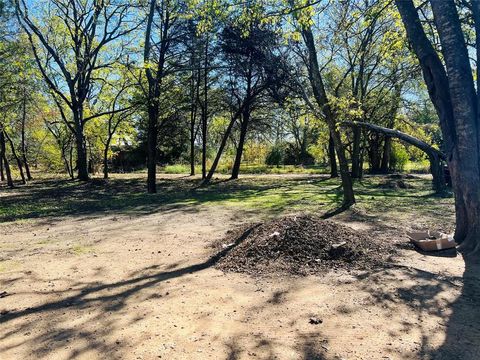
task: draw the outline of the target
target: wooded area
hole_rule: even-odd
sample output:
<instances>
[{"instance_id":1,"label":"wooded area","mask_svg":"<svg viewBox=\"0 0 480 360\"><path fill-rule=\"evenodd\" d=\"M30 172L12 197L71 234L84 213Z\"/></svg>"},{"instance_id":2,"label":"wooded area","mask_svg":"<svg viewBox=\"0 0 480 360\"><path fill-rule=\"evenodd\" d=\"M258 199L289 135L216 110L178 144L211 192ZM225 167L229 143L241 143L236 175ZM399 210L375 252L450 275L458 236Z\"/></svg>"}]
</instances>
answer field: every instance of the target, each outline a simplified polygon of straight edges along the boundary
<instances>
[{"instance_id":1,"label":"wooded area","mask_svg":"<svg viewBox=\"0 0 480 360\"><path fill-rule=\"evenodd\" d=\"M132 215L137 209L162 216L177 209L184 218L183 206L195 204L230 207L234 202L259 213L249 221L263 223L228 243L210 262L223 271L262 273L278 262L298 275L315 275L322 271L324 259L339 261L327 269L346 268L355 271L386 264L395 250L380 240L390 231L403 232L422 227L451 232L467 265L480 259L480 0L132 0L0 0L0 202L0 218L15 223L26 219L58 217L100 216L100 212ZM320 219L332 218L356 229L376 228L372 235L359 236L340 226L326 225ZM297 228L296 211L313 214L314 218L300 216L303 228ZM299 254L296 258L280 257L280 251ZM406 216L396 224L389 212ZM331 235L319 241L313 232Z\"/></svg>"}]
</instances>

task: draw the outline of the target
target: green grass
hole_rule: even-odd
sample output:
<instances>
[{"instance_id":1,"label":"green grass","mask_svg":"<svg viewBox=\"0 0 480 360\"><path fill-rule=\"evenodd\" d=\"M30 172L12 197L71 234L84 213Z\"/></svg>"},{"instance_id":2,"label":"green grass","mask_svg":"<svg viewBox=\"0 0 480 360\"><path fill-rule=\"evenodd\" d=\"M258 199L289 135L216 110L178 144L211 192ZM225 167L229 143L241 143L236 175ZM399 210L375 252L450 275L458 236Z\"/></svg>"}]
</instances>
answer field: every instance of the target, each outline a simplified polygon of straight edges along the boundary
<instances>
[{"instance_id":1,"label":"green grass","mask_svg":"<svg viewBox=\"0 0 480 360\"><path fill-rule=\"evenodd\" d=\"M247 176L234 181L216 180L208 186L201 186L199 178L173 177L158 179L158 194L146 194L145 189L145 174L134 175L116 175L107 181L95 179L87 183L54 179L35 181L26 186L12 190L2 189L0 195L0 222L13 221L31 221L44 218L70 216L76 217L112 215L130 215L134 216L162 211L198 211L200 207L217 206L230 207L240 211L252 212L262 216L270 216L301 211L321 214L334 209L340 205L342 197L339 180L321 176ZM429 179L420 177L404 180L408 185L408 189L390 188L389 183L396 180L383 176L369 176L355 183L357 203L354 210L366 219L413 221L419 216L448 223L453 219L453 199L434 197Z\"/></svg>"},{"instance_id":2,"label":"green grass","mask_svg":"<svg viewBox=\"0 0 480 360\"><path fill-rule=\"evenodd\" d=\"M415 161L417 162L409 161L405 166L404 171L408 173L416 173L429 174L430 172L430 164L428 160L425 160L421 161Z\"/></svg>"},{"instance_id":3,"label":"green grass","mask_svg":"<svg viewBox=\"0 0 480 360\"><path fill-rule=\"evenodd\" d=\"M81 255L86 254L94 252L93 251L92 247L78 244L72 247L71 250L75 255Z\"/></svg>"},{"instance_id":4,"label":"green grass","mask_svg":"<svg viewBox=\"0 0 480 360\"><path fill-rule=\"evenodd\" d=\"M261 164L254 164L250 165L246 164L242 164L241 170L243 174L327 174L329 171L328 167L316 165L306 166L282 165L278 167ZM178 164L168 165L161 168L161 173L172 174L190 174L190 165ZM217 170L217 173L224 174L229 174L231 171L231 167L227 165L220 165ZM201 166L195 166L195 174L201 174Z\"/></svg>"}]
</instances>

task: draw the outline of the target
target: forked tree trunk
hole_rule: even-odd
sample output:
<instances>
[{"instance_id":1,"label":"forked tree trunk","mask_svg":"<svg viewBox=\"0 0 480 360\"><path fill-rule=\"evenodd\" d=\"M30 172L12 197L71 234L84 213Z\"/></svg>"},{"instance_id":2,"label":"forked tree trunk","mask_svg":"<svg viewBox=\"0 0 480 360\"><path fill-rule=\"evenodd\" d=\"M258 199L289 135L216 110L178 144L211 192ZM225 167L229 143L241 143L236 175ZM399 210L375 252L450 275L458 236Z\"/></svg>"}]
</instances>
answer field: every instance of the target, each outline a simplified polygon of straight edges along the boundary
<instances>
[{"instance_id":1,"label":"forked tree trunk","mask_svg":"<svg viewBox=\"0 0 480 360\"><path fill-rule=\"evenodd\" d=\"M17 154L14 143L13 142L9 135L4 131L4 134L10 145L11 150L12 154L16 160L20 175L22 180L22 184L26 184L27 183L25 175L23 169L22 162Z\"/></svg>"},{"instance_id":2,"label":"forked tree trunk","mask_svg":"<svg viewBox=\"0 0 480 360\"><path fill-rule=\"evenodd\" d=\"M215 158L209 171L206 177L202 183L207 184L212 178L217 168L225 147L229 138L234 125L238 119L240 115L241 109L239 109L232 117L229 124L226 129Z\"/></svg>"},{"instance_id":3,"label":"forked tree trunk","mask_svg":"<svg viewBox=\"0 0 480 360\"><path fill-rule=\"evenodd\" d=\"M480 181L480 133L478 127L479 110L469 56L456 6L453 0L430 0L437 30L440 39L445 66L424 31L414 4L412 0L395 0L405 26L410 43L419 60L430 97L438 114L445 143L445 150L452 179L452 185L455 195L456 221L455 239L465 255L474 255L478 259L480 252L480 193L477 188ZM476 1L472 1L475 29L478 41L480 27L480 4Z\"/></svg>"},{"instance_id":4,"label":"forked tree trunk","mask_svg":"<svg viewBox=\"0 0 480 360\"><path fill-rule=\"evenodd\" d=\"M11 188L15 187L14 186L13 180L11 174L9 163L6 155L5 136L3 130L1 130L0 133L0 153L2 157L1 161L2 160L4 165L7 182L7 185Z\"/></svg>"}]
</instances>

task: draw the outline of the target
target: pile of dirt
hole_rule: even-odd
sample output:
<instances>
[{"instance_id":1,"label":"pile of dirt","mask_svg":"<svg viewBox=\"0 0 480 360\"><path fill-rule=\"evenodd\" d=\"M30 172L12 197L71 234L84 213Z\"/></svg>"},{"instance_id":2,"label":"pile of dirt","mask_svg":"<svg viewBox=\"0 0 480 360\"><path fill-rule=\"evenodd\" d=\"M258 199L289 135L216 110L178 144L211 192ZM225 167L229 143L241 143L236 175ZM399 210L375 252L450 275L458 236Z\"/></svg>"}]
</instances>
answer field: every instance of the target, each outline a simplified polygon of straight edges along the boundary
<instances>
[{"instance_id":1,"label":"pile of dirt","mask_svg":"<svg viewBox=\"0 0 480 360\"><path fill-rule=\"evenodd\" d=\"M331 269L371 269L382 265L394 250L393 244L387 242L370 238L364 233L340 224L309 215L290 216L232 231L222 241L218 246L226 254L217 261L216 267L224 271L240 272L255 275L265 275L279 273L288 273L298 275L319 274Z\"/></svg>"},{"instance_id":2,"label":"pile of dirt","mask_svg":"<svg viewBox=\"0 0 480 360\"><path fill-rule=\"evenodd\" d=\"M378 184L379 189L380 188L387 189L392 189L396 190L401 189L410 189L415 188L414 186L403 180L387 180L384 182L382 182Z\"/></svg>"}]
</instances>

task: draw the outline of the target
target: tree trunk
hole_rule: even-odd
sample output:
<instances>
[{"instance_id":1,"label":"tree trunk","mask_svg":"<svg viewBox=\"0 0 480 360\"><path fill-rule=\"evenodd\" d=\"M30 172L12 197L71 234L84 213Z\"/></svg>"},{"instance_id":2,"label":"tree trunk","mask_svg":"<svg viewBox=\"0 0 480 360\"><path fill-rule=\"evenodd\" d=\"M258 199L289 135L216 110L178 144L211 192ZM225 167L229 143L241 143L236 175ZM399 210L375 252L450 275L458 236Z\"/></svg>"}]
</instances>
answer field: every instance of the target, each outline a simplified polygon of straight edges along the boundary
<instances>
[{"instance_id":1,"label":"tree trunk","mask_svg":"<svg viewBox=\"0 0 480 360\"><path fill-rule=\"evenodd\" d=\"M382 158L380 171L385 174L389 172L390 166L391 143L391 139L389 136L385 136L384 141L383 154Z\"/></svg>"},{"instance_id":2,"label":"tree trunk","mask_svg":"<svg viewBox=\"0 0 480 360\"><path fill-rule=\"evenodd\" d=\"M202 179L206 179L207 168L206 170L207 154L207 142L208 106L208 48L209 40L207 34L205 43L204 76L204 104L202 108L202 169Z\"/></svg>"},{"instance_id":3,"label":"tree trunk","mask_svg":"<svg viewBox=\"0 0 480 360\"><path fill-rule=\"evenodd\" d=\"M194 114L192 108L190 127L190 176L194 176L195 174L195 119Z\"/></svg>"},{"instance_id":4,"label":"tree trunk","mask_svg":"<svg viewBox=\"0 0 480 360\"><path fill-rule=\"evenodd\" d=\"M27 153L26 138L25 134L26 120L26 93L24 88L23 101L22 119L21 128L21 147L23 163L25 167L27 178L30 182L32 179L29 164L27 160Z\"/></svg>"},{"instance_id":5,"label":"tree trunk","mask_svg":"<svg viewBox=\"0 0 480 360\"><path fill-rule=\"evenodd\" d=\"M246 110L242 117L241 129L239 141L236 153L236 158L232 170L231 179L238 179L241 163L243 153L244 145L249 124L250 116L249 110Z\"/></svg>"},{"instance_id":6,"label":"tree trunk","mask_svg":"<svg viewBox=\"0 0 480 360\"><path fill-rule=\"evenodd\" d=\"M104 149L103 164L103 169L104 179L108 179L109 177L108 158L109 141L107 141L107 142Z\"/></svg>"},{"instance_id":7,"label":"tree trunk","mask_svg":"<svg viewBox=\"0 0 480 360\"><path fill-rule=\"evenodd\" d=\"M364 122L352 122L346 121L341 124L356 127L362 127L374 132L377 133L386 135L390 140L394 137L406 142L418 148L426 153L430 160L430 164L433 180L432 182L434 190L438 193L443 193L446 189L446 182L441 161L445 159L445 155L425 142L412 136L399 131L398 130L386 128L381 126Z\"/></svg>"},{"instance_id":8,"label":"tree trunk","mask_svg":"<svg viewBox=\"0 0 480 360\"><path fill-rule=\"evenodd\" d=\"M332 136L330 134L329 139L328 150L328 154L330 166L330 174L331 178L335 178L338 177L338 172L336 158L335 151L335 147L334 145Z\"/></svg>"},{"instance_id":9,"label":"tree trunk","mask_svg":"<svg viewBox=\"0 0 480 360\"><path fill-rule=\"evenodd\" d=\"M89 181L88 164L88 158L87 153L86 144L83 127L83 110L80 104L78 108L74 111L75 133L76 146L77 154L77 166L78 174L77 178L82 181Z\"/></svg>"},{"instance_id":10,"label":"tree trunk","mask_svg":"<svg viewBox=\"0 0 480 360\"><path fill-rule=\"evenodd\" d=\"M349 170L344 147L341 140L341 136L336 123L336 116L329 103L320 71L314 39L312 31L310 27L303 27L302 32L303 38L308 51L308 62L309 80L311 84L315 100L324 113L327 124L332 137L338 159L343 192L343 200L342 207L347 208L355 203L355 199L352 179Z\"/></svg>"},{"instance_id":11,"label":"tree trunk","mask_svg":"<svg viewBox=\"0 0 480 360\"><path fill-rule=\"evenodd\" d=\"M407 32L407 36L420 63L429 95L438 115L445 144L444 149L452 180L452 185L455 195L456 220L455 239L457 243L462 243L470 233L474 234L473 238L479 234L477 220L470 226L469 213L478 218L478 213L479 201L474 199L467 202L468 194L463 191L462 180L469 176L463 173L461 161L462 156L456 144L461 142L457 137L457 128L449 80L443 64L434 47L425 34L415 6L412 0L396 0L396 4ZM469 140L462 144L462 148L467 149L471 146ZM458 26L458 14L449 14L454 18ZM455 41L461 46L462 40L458 41L458 32ZM475 26L478 34L478 25L476 21ZM449 57L449 62L455 58ZM471 74L470 69L466 72ZM453 75L455 71L451 69Z\"/></svg>"},{"instance_id":12,"label":"tree trunk","mask_svg":"<svg viewBox=\"0 0 480 360\"><path fill-rule=\"evenodd\" d=\"M223 137L218 151L210 169L204 181L205 184L209 182L212 178L215 172L223 152L234 125L240 115L239 115L241 110L239 109L236 114L232 117Z\"/></svg>"},{"instance_id":13,"label":"tree trunk","mask_svg":"<svg viewBox=\"0 0 480 360\"><path fill-rule=\"evenodd\" d=\"M22 184L26 184L27 183L25 175L23 169L22 162L18 156L13 142L9 135L4 131L4 135L8 141L10 145L11 151L17 163L17 164L22 181Z\"/></svg>"},{"instance_id":14,"label":"tree trunk","mask_svg":"<svg viewBox=\"0 0 480 360\"><path fill-rule=\"evenodd\" d=\"M4 169L3 160L3 155L0 151L0 181L5 181Z\"/></svg>"},{"instance_id":15,"label":"tree trunk","mask_svg":"<svg viewBox=\"0 0 480 360\"><path fill-rule=\"evenodd\" d=\"M353 139L352 160L352 178L357 178L357 179L361 177L360 164L360 153L361 133L361 129L359 128L353 128Z\"/></svg>"},{"instance_id":16,"label":"tree trunk","mask_svg":"<svg viewBox=\"0 0 480 360\"><path fill-rule=\"evenodd\" d=\"M148 193L157 193L156 184L156 169L157 139L157 134L158 108L156 104L150 104L148 112L148 124L147 147L147 169L148 173L147 178L147 189Z\"/></svg>"},{"instance_id":17,"label":"tree trunk","mask_svg":"<svg viewBox=\"0 0 480 360\"><path fill-rule=\"evenodd\" d=\"M433 177L432 183L434 191L438 194L442 194L446 192L447 186L445 175L441 160L437 153L433 152L428 154L429 159L430 163L430 170L432 174L432 179Z\"/></svg>"},{"instance_id":18,"label":"tree trunk","mask_svg":"<svg viewBox=\"0 0 480 360\"><path fill-rule=\"evenodd\" d=\"M0 132L0 154L2 155L3 165L4 163L5 172L7 180L7 185L11 188L15 187L14 186L13 180L11 174L10 168L6 154L5 137L3 130L1 131Z\"/></svg>"}]
</instances>

